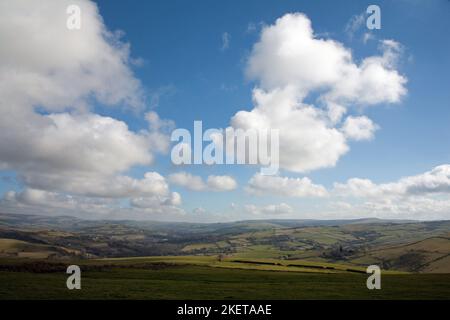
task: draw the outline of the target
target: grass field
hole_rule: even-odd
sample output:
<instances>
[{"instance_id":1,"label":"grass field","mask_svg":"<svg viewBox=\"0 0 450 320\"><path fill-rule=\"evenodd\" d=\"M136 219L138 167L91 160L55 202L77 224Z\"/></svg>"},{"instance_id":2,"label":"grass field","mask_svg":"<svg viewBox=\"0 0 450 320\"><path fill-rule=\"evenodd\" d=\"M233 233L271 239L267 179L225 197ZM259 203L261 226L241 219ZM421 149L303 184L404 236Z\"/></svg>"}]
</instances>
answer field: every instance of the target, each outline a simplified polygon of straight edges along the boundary
<instances>
[{"instance_id":1,"label":"grass field","mask_svg":"<svg viewBox=\"0 0 450 320\"><path fill-rule=\"evenodd\" d=\"M106 259L81 262L82 276L82 290L67 290L66 283L67 276L63 270L48 272L0 271L0 299L450 299L450 274L422 274L388 273L382 275L382 290L367 290L366 285L367 274L345 271L345 265L326 265L337 269L323 270L305 267L291 267L284 265L270 265L273 260L255 261L247 263L228 261L219 262L213 257L153 257L141 258ZM21 264L10 260L9 264ZM101 270L91 269L101 266Z\"/></svg>"},{"instance_id":2,"label":"grass field","mask_svg":"<svg viewBox=\"0 0 450 320\"><path fill-rule=\"evenodd\" d=\"M367 290L366 285L366 276L354 274L293 273L285 272L245 270L185 265L181 266L172 266L158 270L117 268L99 272L83 272L82 277L82 290L68 290L65 285L66 277L64 273L48 273L0 272L0 299L7 299L448 299L450 295L450 275L387 275L382 277L382 290Z\"/></svg>"}]
</instances>

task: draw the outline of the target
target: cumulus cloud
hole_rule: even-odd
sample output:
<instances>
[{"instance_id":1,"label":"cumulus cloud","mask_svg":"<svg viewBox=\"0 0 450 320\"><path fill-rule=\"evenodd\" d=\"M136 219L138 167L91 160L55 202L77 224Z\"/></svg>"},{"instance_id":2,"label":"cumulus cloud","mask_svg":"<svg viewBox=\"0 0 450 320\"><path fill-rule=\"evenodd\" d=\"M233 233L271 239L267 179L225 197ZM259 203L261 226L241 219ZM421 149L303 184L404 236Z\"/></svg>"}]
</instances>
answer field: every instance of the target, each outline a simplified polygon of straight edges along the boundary
<instances>
[{"instance_id":1,"label":"cumulus cloud","mask_svg":"<svg viewBox=\"0 0 450 320\"><path fill-rule=\"evenodd\" d=\"M160 195L167 195L169 192L169 188L165 178L156 172L147 172L142 179L137 179L124 175L108 176L96 175L92 176L88 175L80 175L70 176L58 174L43 174L35 173L27 175L23 178L26 185L36 189L49 190L56 189L63 192L91 197L120 198L145 196Z\"/></svg>"},{"instance_id":2,"label":"cumulus cloud","mask_svg":"<svg viewBox=\"0 0 450 320\"><path fill-rule=\"evenodd\" d=\"M378 184L368 179L353 178L344 183L335 183L334 188L332 192L334 196L360 200L357 204L351 206L347 210L384 217L432 219L448 219L450 210L450 165L446 164L435 167L431 170L421 174L401 178L397 181Z\"/></svg>"},{"instance_id":3,"label":"cumulus cloud","mask_svg":"<svg viewBox=\"0 0 450 320\"><path fill-rule=\"evenodd\" d=\"M356 117L350 116L346 118L346 119L343 125L342 130L344 134L348 139L359 140L369 140L373 138L375 132L378 128L378 126L372 122L372 120L365 116Z\"/></svg>"},{"instance_id":4,"label":"cumulus cloud","mask_svg":"<svg viewBox=\"0 0 450 320\"><path fill-rule=\"evenodd\" d=\"M181 203L181 199L180 195L174 192L167 196L153 196L141 198L130 198L130 206L122 206L119 199L109 198L96 198L79 196L28 188L26 188L20 192L10 191L6 193L0 203L3 209L13 213L43 214L50 215L72 215L89 219L132 219L145 220L151 218L156 220L161 219L165 220L178 219L185 214L184 210L178 207Z\"/></svg>"},{"instance_id":5,"label":"cumulus cloud","mask_svg":"<svg viewBox=\"0 0 450 320\"><path fill-rule=\"evenodd\" d=\"M205 190L207 186L201 177L190 174L186 172L177 172L179 173L170 174L168 177L169 182L172 184L186 188L193 191L201 191Z\"/></svg>"},{"instance_id":6,"label":"cumulus cloud","mask_svg":"<svg viewBox=\"0 0 450 320\"><path fill-rule=\"evenodd\" d=\"M130 130L125 122L95 113L94 104L122 107L140 112L146 106L146 97L141 84L134 75L130 66L133 62L129 52L130 46L121 40L121 33L108 31L95 3L87 0L46 0L39 2L16 0L0 2L0 42L5 45L0 46L0 111L2 115L0 119L0 168L17 172L19 179L26 187L23 192L8 195L9 204L15 203L28 206L43 203L65 206L78 199L78 208L82 200L87 204L103 200L97 199L91 201L88 197L105 198L144 197L169 197L168 185L163 177L155 172L147 172L141 180L130 177L125 174L132 166L152 164L155 152L166 152L170 144L167 132L174 123L161 119L154 111L144 114L149 127L137 132ZM82 14L81 30L69 30L66 26L66 7L74 4L79 6ZM92 210L105 207L92 206Z\"/></svg>"},{"instance_id":7,"label":"cumulus cloud","mask_svg":"<svg viewBox=\"0 0 450 320\"><path fill-rule=\"evenodd\" d=\"M282 203L278 204L274 204L263 206L259 206L251 204L249 205L245 205L244 207L245 211L251 214L258 215L270 215L285 214L289 214L293 212L293 208L287 204L285 203Z\"/></svg>"},{"instance_id":8,"label":"cumulus cloud","mask_svg":"<svg viewBox=\"0 0 450 320\"><path fill-rule=\"evenodd\" d=\"M337 128L333 128L328 125L324 112L310 105L302 104L297 101L295 88L290 87L282 89L275 89L268 92L261 89L255 89L253 93L253 100L256 107L251 111L240 111L230 120L233 128L248 130L250 129L263 130L268 128L279 130L279 157L280 167L295 172L303 172L323 167L334 166L340 157L348 151L345 136Z\"/></svg>"},{"instance_id":9,"label":"cumulus cloud","mask_svg":"<svg viewBox=\"0 0 450 320\"><path fill-rule=\"evenodd\" d=\"M333 90L336 86L347 87L359 86L358 80L368 80L362 85L366 86L367 94L375 93L380 87L387 88L391 85L395 86L386 93L379 92L380 98L372 101L364 98L366 104L375 104L382 100L388 102L397 102L405 92L403 86L406 80L393 68L396 55L399 49L399 44L391 40L382 42L383 56L374 56L363 59L359 65L353 61L351 51L340 43L330 39L320 39L315 36L309 19L303 14L298 13L285 15L277 20L275 24L264 28L259 42L255 44L248 62L247 73L249 77L260 82L262 88L268 90L289 86L295 86L300 97L304 96L314 89L323 88ZM390 83L382 83L380 77L390 78ZM354 96L353 100L359 101L360 97ZM341 91L345 98L349 93ZM341 97L336 93L336 98Z\"/></svg>"},{"instance_id":10,"label":"cumulus cloud","mask_svg":"<svg viewBox=\"0 0 450 320\"><path fill-rule=\"evenodd\" d=\"M137 107L143 105L141 85L129 68L129 45L119 40L120 33L111 33L105 26L95 3L89 1L45 0L39 4L22 0L3 1L0 5L0 39L9 45L3 45L0 50L1 63L0 72L1 86L0 91L3 97L7 97L6 102L15 102L10 108L15 109L19 103L29 105L45 107L47 110L60 111L72 106L83 107L86 103L86 98L93 96L99 101L106 104L115 104L122 103ZM74 4L78 5L82 13L82 30L69 30L66 26L67 15L66 8Z\"/></svg>"},{"instance_id":11,"label":"cumulus cloud","mask_svg":"<svg viewBox=\"0 0 450 320\"><path fill-rule=\"evenodd\" d=\"M256 175L248 182L247 191L259 195L306 196L327 196L319 207L311 209L307 216L311 218L336 219L370 217L376 217L386 219L422 219L427 220L450 219L450 164L443 164L423 173L404 177L394 181L383 183L376 183L369 179L357 178L352 178L343 183L334 183L333 188L327 190L322 186L313 184L308 178L298 179ZM249 205L245 206L246 212L259 213L263 212L270 213L269 207L263 210L264 206Z\"/></svg>"},{"instance_id":12,"label":"cumulus cloud","mask_svg":"<svg viewBox=\"0 0 450 320\"><path fill-rule=\"evenodd\" d=\"M445 164L438 166L427 172L418 175L405 177L393 182L381 184L377 184L368 179L353 178L342 184L340 183L335 183L334 186L335 192L342 195L360 197L412 196L436 194L450 194L450 165Z\"/></svg>"},{"instance_id":13,"label":"cumulus cloud","mask_svg":"<svg viewBox=\"0 0 450 320\"><path fill-rule=\"evenodd\" d=\"M164 197L158 196L134 198L130 198L130 202L133 207L140 208L156 208L168 206L181 206L182 200L180 194L176 192L172 192L169 196Z\"/></svg>"},{"instance_id":14,"label":"cumulus cloud","mask_svg":"<svg viewBox=\"0 0 450 320\"><path fill-rule=\"evenodd\" d=\"M193 191L229 191L233 190L237 188L237 184L236 180L232 177L224 175L223 176L209 175L206 182L199 176L193 175L189 173L185 172L178 172L168 176L168 179L171 184L177 185Z\"/></svg>"},{"instance_id":15,"label":"cumulus cloud","mask_svg":"<svg viewBox=\"0 0 450 320\"><path fill-rule=\"evenodd\" d=\"M7 45L0 47L0 81L1 109L0 130L2 134L0 162L6 167L26 171L60 170L65 171L86 171L112 173L125 170L135 164L149 164L153 158L148 149L151 144L145 134L131 132L124 122L88 112L91 97L102 103L109 105L121 104L136 107L142 106L143 98L141 86L128 67L129 62L128 45L119 41L104 25L95 4L88 1L77 1L83 13L83 32L71 31L65 27L66 7L73 2L48 0L40 4L23 1L3 1L0 12L0 40ZM149 114L150 123L154 124L157 120L153 114Z\"/></svg>"},{"instance_id":16,"label":"cumulus cloud","mask_svg":"<svg viewBox=\"0 0 450 320\"><path fill-rule=\"evenodd\" d=\"M294 178L275 176L270 176L255 174L249 181L246 190L250 193L258 195L277 195L291 197L322 197L327 195L327 191L323 186L315 184L307 177L299 178Z\"/></svg>"},{"instance_id":17,"label":"cumulus cloud","mask_svg":"<svg viewBox=\"0 0 450 320\"><path fill-rule=\"evenodd\" d=\"M25 172L69 172L82 172L111 174L125 170L132 165L141 164L149 164L152 160L152 155L148 150L149 142L145 135L136 134L130 131L124 122L90 113L79 115L73 115L66 113L43 115L32 114L24 120L23 126L19 126L17 122L12 123L8 121L6 116L0 124L0 130L6 134L0 142L1 153L0 159L6 166Z\"/></svg>"},{"instance_id":18,"label":"cumulus cloud","mask_svg":"<svg viewBox=\"0 0 450 320\"><path fill-rule=\"evenodd\" d=\"M250 129L278 129L280 136L280 167L295 172L304 172L320 168L335 166L340 157L349 150L347 143L348 135L340 129L339 125L350 106L364 107L382 103L398 103L406 93L406 78L396 70L396 63L402 47L394 40L386 40L380 43L381 55L364 58L359 64L354 61L351 51L335 40L318 38L314 33L310 21L303 13L285 14L273 24L262 29L260 40L254 46L248 60L246 72L249 78L256 81L257 85L253 92L254 108L250 111L239 111L231 118L231 126L235 128ZM358 138L370 136L367 119L364 128L362 121L368 117L358 119L359 129ZM314 106L304 101L313 94L317 95Z\"/></svg>"},{"instance_id":19,"label":"cumulus cloud","mask_svg":"<svg viewBox=\"0 0 450 320\"><path fill-rule=\"evenodd\" d=\"M346 66L341 80L334 83L332 88L325 96L325 100L338 101L345 103L352 103L367 106L383 103L397 103L406 93L405 85L407 81L405 77L399 74L395 69L399 55L402 49L401 45L397 42L393 40L384 40L380 42L381 56L373 56L363 59L360 65L350 64Z\"/></svg>"},{"instance_id":20,"label":"cumulus cloud","mask_svg":"<svg viewBox=\"0 0 450 320\"><path fill-rule=\"evenodd\" d=\"M76 204L72 197L52 192L49 192L41 190L27 188L20 192L10 191L6 193L4 197L4 201L11 202L16 202L22 205L39 206L54 206L58 207L69 206Z\"/></svg>"},{"instance_id":21,"label":"cumulus cloud","mask_svg":"<svg viewBox=\"0 0 450 320\"><path fill-rule=\"evenodd\" d=\"M223 175L225 176L219 176L210 175L207 179L207 186L213 190L222 191L229 191L233 190L237 188L237 183L235 179L229 176Z\"/></svg>"}]
</instances>

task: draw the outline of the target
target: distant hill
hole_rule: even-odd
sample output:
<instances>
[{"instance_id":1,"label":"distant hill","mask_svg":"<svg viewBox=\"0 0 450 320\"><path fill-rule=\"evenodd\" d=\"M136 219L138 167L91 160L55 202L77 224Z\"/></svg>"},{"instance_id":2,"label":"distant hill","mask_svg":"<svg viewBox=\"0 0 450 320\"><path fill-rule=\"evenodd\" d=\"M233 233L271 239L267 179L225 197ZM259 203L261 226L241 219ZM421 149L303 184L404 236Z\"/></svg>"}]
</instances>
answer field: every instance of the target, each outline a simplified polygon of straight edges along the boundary
<instances>
[{"instance_id":1,"label":"distant hill","mask_svg":"<svg viewBox=\"0 0 450 320\"><path fill-rule=\"evenodd\" d=\"M61 259L74 258L160 256L175 255L221 255L238 259L268 259L295 260L349 264L357 266L366 266L370 264L377 264L388 270L396 270L418 272L450 272L450 221L432 221L428 222L370 219L338 220L252 220L222 223L196 223L137 221L85 220L66 216L52 217L33 215L0 214L0 257Z\"/></svg>"},{"instance_id":2,"label":"distant hill","mask_svg":"<svg viewBox=\"0 0 450 320\"><path fill-rule=\"evenodd\" d=\"M150 229L156 228L161 229L176 229L189 227L195 230L203 230L208 229L221 230L233 228L248 229L260 229L276 227L284 227L289 228L307 226L337 226L349 224L388 223L407 223L418 222L413 220L393 220L375 218L353 219L329 220L303 219L277 219L255 220L244 220L232 222L214 223L167 222L153 221L149 220L145 221L125 220L92 220L82 219L70 216L51 216L37 215L0 213L0 225L6 225L18 227L21 226L39 228L55 228L63 230L75 230L79 228L94 227L106 224L118 224L130 226L138 226Z\"/></svg>"}]
</instances>

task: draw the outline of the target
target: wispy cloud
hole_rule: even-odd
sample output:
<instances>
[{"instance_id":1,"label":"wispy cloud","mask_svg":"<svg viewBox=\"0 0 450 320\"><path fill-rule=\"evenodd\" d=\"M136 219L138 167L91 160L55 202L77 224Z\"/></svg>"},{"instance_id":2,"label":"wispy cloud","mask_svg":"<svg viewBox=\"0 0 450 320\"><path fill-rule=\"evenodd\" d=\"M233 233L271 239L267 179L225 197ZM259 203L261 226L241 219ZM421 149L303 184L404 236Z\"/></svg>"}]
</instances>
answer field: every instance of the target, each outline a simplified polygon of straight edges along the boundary
<instances>
[{"instance_id":1,"label":"wispy cloud","mask_svg":"<svg viewBox=\"0 0 450 320\"><path fill-rule=\"evenodd\" d=\"M224 51L228 49L230 45L231 36L230 35L228 32L224 32L222 35L222 42L221 51Z\"/></svg>"},{"instance_id":2,"label":"wispy cloud","mask_svg":"<svg viewBox=\"0 0 450 320\"><path fill-rule=\"evenodd\" d=\"M344 30L347 35L352 40L354 36L357 31L363 26L365 21L365 17L364 13L359 13L361 14L353 15L347 23Z\"/></svg>"}]
</instances>

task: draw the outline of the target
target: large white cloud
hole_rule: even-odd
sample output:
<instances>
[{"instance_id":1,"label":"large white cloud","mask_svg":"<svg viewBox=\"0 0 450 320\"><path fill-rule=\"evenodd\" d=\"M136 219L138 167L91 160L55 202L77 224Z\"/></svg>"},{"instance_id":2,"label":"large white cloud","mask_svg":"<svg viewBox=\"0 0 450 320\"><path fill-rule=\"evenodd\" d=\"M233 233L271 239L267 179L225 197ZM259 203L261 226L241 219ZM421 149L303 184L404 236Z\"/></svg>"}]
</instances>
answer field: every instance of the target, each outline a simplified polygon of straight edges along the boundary
<instances>
[{"instance_id":1,"label":"large white cloud","mask_svg":"<svg viewBox=\"0 0 450 320\"><path fill-rule=\"evenodd\" d=\"M0 3L0 37L2 44L0 51L1 62L0 69L0 91L5 103L12 102L11 109L16 109L18 104L41 106L49 110L63 110L68 107L83 107L88 97L92 96L101 102L107 104L125 103L134 106L143 106L141 86L128 66L129 60L129 45L120 41L117 34L111 33L105 26L95 3L87 0L45 0L41 2L21 0L7 0ZM69 30L66 26L68 15L66 11L69 5L78 5L81 11L81 30Z\"/></svg>"},{"instance_id":2,"label":"large white cloud","mask_svg":"<svg viewBox=\"0 0 450 320\"><path fill-rule=\"evenodd\" d=\"M349 106L366 106L382 103L397 103L405 94L406 78L396 71L396 61L401 48L397 42L390 40L382 41L380 47L382 54L365 58L359 64L354 61L351 51L338 42L328 39L320 39L314 35L310 20L303 14L285 14L272 25L263 28L260 40L254 46L248 60L247 73L250 78L257 81L257 86L253 92L254 108L250 111L238 111L231 120L232 127L246 129L278 129L280 136L280 167L291 171L302 172L335 165L340 157L348 151L347 138L360 140L372 138L375 126L367 117L359 119L356 127L359 132L350 131L348 124L343 130L339 125ZM305 98L315 97L315 105L305 103ZM365 119L366 124L361 123Z\"/></svg>"},{"instance_id":3,"label":"large white cloud","mask_svg":"<svg viewBox=\"0 0 450 320\"><path fill-rule=\"evenodd\" d=\"M255 89L253 93L255 108L251 111L239 111L231 120L232 127L246 130L250 129L263 130L269 128L279 130L279 155L280 167L297 172L303 172L323 167L334 166L340 157L348 151L344 134L337 129L329 126L325 113L321 110L310 105L303 104L296 99L296 89L292 87L276 89L268 92L261 89Z\"/></svg>"},{"instance_id":4,"label":"large white cloud","mask_svg":"<svg viewBox=\"0 0 450 320\"><path fill-rule=\"evenodd\" d=\"M11 167L19 169L25 172L85 172L109 174L125 170L134 164L147 164L151 162L153 156L148 152L149 142L145 135L136 134L130 131L124 122L90 113L79 115L73 115L66 113L59 113L42 116L34 114L23 120L21 127L17 122L8 122L6 116L0 124L1 131L6 133L0 144L2 152L0 160Z\"/></svg>"},{"instance_id":5,"label":"large white cloud","mask_svg":"<svg viewBox=\"0 0 450 320\"><path fill-rule=\"evenodd\" d=\"M116 106L140 112L145 108L146 98L141 84L130 67L132 60L129 53L129 45L120 39L120 32L114 33L107 29L95 3L87 0L47 0L39 1L7 0L0 3L0 116L0 168L17 172L19 179L26 187L23 192L8 195L9 206L13 203L30 206L40 201L64 205L70 202L72 195L78 199L79 206L83 200L88 204L102 199L91 200L87 197L106 198L140 198L151 199L155 197L170 198L170 192L164 177L155 172L148 172L141 178L133 178L126 175L129 169L136 165L150 165L153 161L155 152L166 152L169 146L168 129L173 126L172 122L160 119L154 111L144 114L149 126L138 132L132 131L125 122L95 113L94 105ZM81 12L81 30L69 30L66 26L68 15L66 11L69 5L79 5Z\"/></svg>"},{"instance_id":6,"label":"large white cloud","mask_svg":"<svg viewBox=\"0 0 450 320\"><path fill-rule=\"evenodd\" d=\"M122 121L90 113L89 106L93 96L99 102L110 105L117 104L139 107L144 104L141 86L128 66L129 62L128 45L124 44L106 29L94 3L87 1L69 1L47 0L40 3L25 1L3 1L0 5L0 41L4 44L0 48L0 94L2 98L0 102L0 130L2 137L0 144L0 161L4 167L26 171L42 172L49 171L84 171L112 173L128 169L132 164L149 164L153 156L149 151L150 143L146 134L131 132ZM71 4L77 4L81 7L82 30L70 30L66 28L66 8Z\"/></svg>"},{"instance_id":7,"label":"large white cloud","mask_svg":"<svg viewBox=\"0 0 450 320\"><path fill-rule=\"evenodd\" d=\"M287 14L277 20L275 24L264 28L259 42L255 44L248 61L247 74L253 79L259 81L261 87L266 90L294 86L297 90L298 97L303 98L312 91L318 89L325 90L325 95L335 100L343 98L366 104L374 104L382 102L397 102L405 93L404 85L407 80L394 69L400 45L392 40L386 40L382 42L381 47L384 55L365 58L360 64L354 63L351 51L340 43L330 39L322 39L315 36L310 21L306 15L299 13Z\"/></svg>"}]
</instances>

